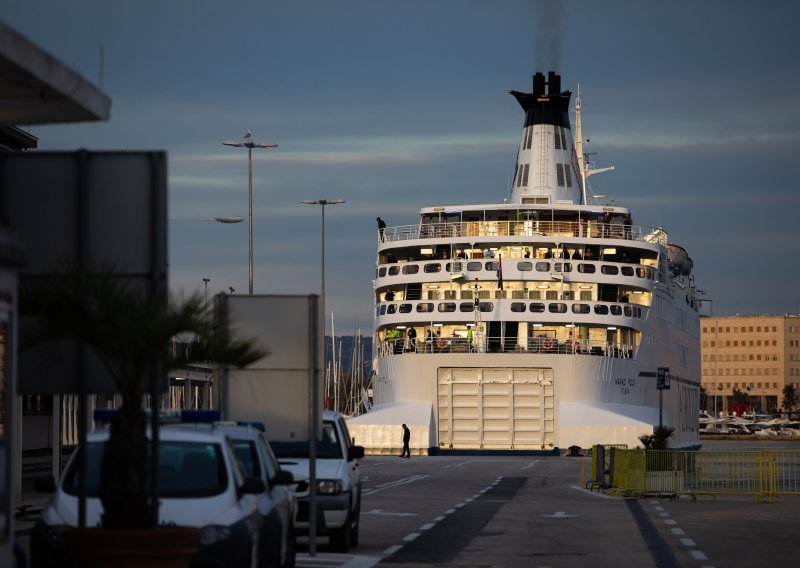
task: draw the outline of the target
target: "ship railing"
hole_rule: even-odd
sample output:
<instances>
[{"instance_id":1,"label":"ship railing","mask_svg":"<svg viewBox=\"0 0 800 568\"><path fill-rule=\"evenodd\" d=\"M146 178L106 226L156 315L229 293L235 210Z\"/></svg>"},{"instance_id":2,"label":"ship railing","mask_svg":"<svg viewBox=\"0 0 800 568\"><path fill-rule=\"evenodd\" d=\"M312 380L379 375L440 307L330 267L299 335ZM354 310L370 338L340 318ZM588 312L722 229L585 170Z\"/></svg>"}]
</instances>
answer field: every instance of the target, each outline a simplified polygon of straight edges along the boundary
<instances>
[{"instance_id":1,"label":"ship railing","mask_svg":"<svg viewBox=\"0 0 800 568\"><path fill-rule=\"evenodd\" d=\"M435 239L461 237L536 236L591 238L606 239L619 239L667 244L667 234L663 229L640 226L625 225L620 223L603 223L591 221L540 221L475 221L436 223L387 227L383 231L383 242L392 242L422 239Z\"/></svg>"},{"instance_id":2,"label":"ship railing","mask_svg":"<svg viewBox=\"0 0 800 568\"><path fill-rule=\"evenodd\" d=\"M384 356L395 354L489 353L568 354L611 357L612 358L632 358L635 353L635 346L628 344L586 339L566 340L559 340L549 337L532 337L521 340L515 337L480 337L476 335L471 339L462 336L390 339L382 341L379 345L378 354Z\"/></svg>"}]
</instances>

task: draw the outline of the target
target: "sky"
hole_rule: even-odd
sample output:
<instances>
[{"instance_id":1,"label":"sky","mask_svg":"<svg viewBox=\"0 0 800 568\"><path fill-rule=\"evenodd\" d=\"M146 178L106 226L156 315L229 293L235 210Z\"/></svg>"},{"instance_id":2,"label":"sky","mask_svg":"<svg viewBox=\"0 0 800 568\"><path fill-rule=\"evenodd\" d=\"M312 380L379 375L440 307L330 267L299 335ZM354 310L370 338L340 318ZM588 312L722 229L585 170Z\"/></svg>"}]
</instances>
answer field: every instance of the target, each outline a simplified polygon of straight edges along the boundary
<instances>
[{"instance_id":1,"label":"sky","mask_svg":"<svg viewBox=\"0 0 800 568\"><path fill-rule=\"evenodd\" d=\"M336 333L371 333L377 215L391 225L416 224L420 207L501 202L507 195L524 116L508 90L530 91L533 72L556 70L565 88L581 92L584 134L599 166L614 165L615 171L591 177L591 191L633 210L635 224L662 228L693 257L695 280L717 316L800 312L800 189L795 171L800 143L800 35L796 32L800 3L790 0L557 1L387 0L275 0L271 1L149 0L30 0L4 3L1 19L98 86L113 99L110 121L31 127L41 150L164 150L169 153L169 284L176 293L207 292L248 292L247 200L247 151L222 145L252 129L256 142L276 142L280 147L253 151L254 292L266 294L320 293L321 207L299 204L304 199L343 199L347 203L325 208L326 310L335 314ZM201 220L221 216L245 217L244 224L223 224Z\"/></svg>"}]
</instances>

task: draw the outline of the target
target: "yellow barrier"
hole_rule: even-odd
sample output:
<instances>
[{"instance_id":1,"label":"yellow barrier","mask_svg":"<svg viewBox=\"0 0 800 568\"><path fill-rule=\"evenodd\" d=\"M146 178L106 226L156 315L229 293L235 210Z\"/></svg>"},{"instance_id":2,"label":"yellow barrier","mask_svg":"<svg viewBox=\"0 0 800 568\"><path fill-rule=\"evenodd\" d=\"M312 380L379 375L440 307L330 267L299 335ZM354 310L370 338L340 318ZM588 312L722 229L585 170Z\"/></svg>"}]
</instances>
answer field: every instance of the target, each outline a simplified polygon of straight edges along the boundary
<instances>
[{"instance_id":1,"label":"yellow barrier","mask_svg":"<svg viewBox=\"0 0 800 568\"><path fill-rule=\"evenodd\" d=\"M650 494L686 494L694 497L699 494L749 494L767 501L776 501L779 494L800 494L800 450L726 451L655 451L614 449L610 451L610 461L613 465L609 485L624 493L633 495Z\"/></svg>"}]
</instances>

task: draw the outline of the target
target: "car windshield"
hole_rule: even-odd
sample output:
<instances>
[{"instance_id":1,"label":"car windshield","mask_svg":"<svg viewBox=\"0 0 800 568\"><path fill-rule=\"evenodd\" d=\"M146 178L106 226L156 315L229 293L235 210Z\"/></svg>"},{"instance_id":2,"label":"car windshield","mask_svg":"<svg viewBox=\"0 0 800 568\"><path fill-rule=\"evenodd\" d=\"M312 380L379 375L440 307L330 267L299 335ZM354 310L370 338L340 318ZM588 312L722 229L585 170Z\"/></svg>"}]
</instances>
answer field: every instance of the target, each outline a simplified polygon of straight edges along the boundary
<instances>
[{"instance_id":1,"label":"car windshield","mask_svg":"<svg viewBox=\"0 0 800 568\"><path fill-rule=\"evenodd\" d=\"M160 497L185 498L216 495L225 491L228 481L222 450L219 444L199 442L161 441L159 445L159 493ZM99 492L101 463L104 445L103 441L88 444L87 454L88 468L86 488L88 497L99 497ZM78 495L80 478L78 472L78 459L73 459L64 479L63 489L67 494Z\"/></svg>"},{"instance_id":2,"label":"car windshield","mask_svg":"<svg viewBox=\"0 0 800 568\"><path fill-rule=\"evenodd\" d=\"M322 433L322 438L317 445L317 455L318 459L340 459L343 457L340 445L334 425L330 422L324 422ZM304 458L309 458L309 444L307 441L293 442L285 442L271 441L270 444L277 458L287 458L291 457Z\"/></svg>"}]
</instances>

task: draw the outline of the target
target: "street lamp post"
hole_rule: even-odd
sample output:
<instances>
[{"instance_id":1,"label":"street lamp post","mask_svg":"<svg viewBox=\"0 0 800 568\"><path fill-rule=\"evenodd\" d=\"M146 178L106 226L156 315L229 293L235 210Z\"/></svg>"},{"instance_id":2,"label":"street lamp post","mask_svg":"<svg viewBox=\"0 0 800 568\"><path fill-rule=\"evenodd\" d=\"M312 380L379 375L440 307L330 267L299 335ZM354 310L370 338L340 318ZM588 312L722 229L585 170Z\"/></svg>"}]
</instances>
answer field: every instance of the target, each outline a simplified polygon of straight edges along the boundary
<instances>
[{"instance_id":1,"label":"street lamp post","mask_svg":"<svg viewBox=\"0 0 800 568\"><path fill-rule=\"evenodd\" d=\"M201 280L203 280L205 288L205 308L209 307L208 306L208 283L210 282L210 278L205 277Z\"/></svg>"},{"instance_id":2,"label":"street lamp post","mask_svg":"<svg viewBox=\"0 0 800 568\"><path fill-rule=\"evenodd\" d=\"M273 148L278 146L278 144L272 143L255 143L252 139L252 131L248 130L244 136L242 142L226 141L222 145L237 147L246 147L248 150L248 251L249 269L248 273L249 283L249 294L253 295L253 244L252 221L252 197L253 193L252 186L252 148Z\"/></svg>"},{"instance_id":3,"label":"street lamp post","mask_svg":"<svg viewBox=\"0 0 800 568\"><path fill-rule=\"evenodd\" d=\"M342 204L346 202L340 199L328 200L305 200L301 201L302 204L317 205L321 205L321 294L320 299L321 307L321 311L323 315L322 338L323 345L324 345L325 329L326 322L325 313L325 205L331 205Z\"/></svg>"}]
</instances>

